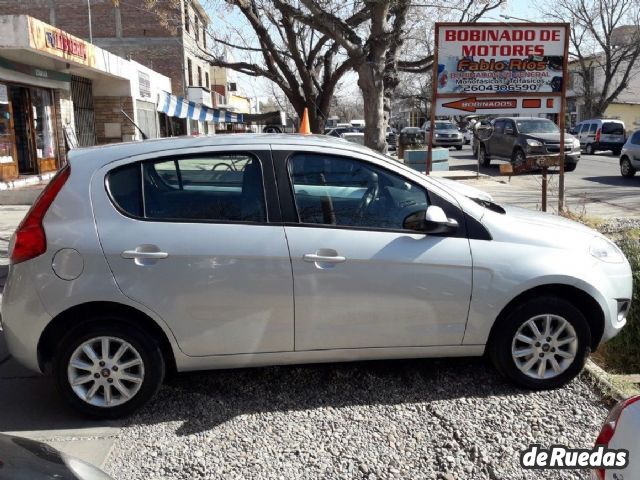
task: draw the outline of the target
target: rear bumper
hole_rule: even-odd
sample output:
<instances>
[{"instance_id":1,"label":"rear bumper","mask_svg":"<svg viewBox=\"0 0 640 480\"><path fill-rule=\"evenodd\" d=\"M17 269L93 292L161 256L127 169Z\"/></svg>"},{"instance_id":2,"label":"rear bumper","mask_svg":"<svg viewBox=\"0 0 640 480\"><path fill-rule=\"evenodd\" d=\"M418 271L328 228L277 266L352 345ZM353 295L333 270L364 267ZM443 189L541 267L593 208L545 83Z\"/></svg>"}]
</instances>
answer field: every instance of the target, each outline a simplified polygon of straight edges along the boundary
<instances>
[{"instance_id":1,"label":"rear bumper","mask_svg":"<svg viewBox=\"0 0 640 480\"><path fill-rule=\"evenodd\" d=\"M29 261L15 265L11 265L2 298L2 324L9 352L18 362L27 368L36 372L41 372L38 355L38 343L45 328L52 318L46 311L37 292L37 288L31 278Z\"/></svg>"},{"instance_id":2,"label":"rear bumper","mask_svg":"<svg viewBox=\"0 0 640 480\"><path fill-rule=\"evenodd\" d=\"M624 142L623 143L613 142L595 142L591 145L593 145L594 150L620 150L623 148Z\"/></svg>"}]
</instances>

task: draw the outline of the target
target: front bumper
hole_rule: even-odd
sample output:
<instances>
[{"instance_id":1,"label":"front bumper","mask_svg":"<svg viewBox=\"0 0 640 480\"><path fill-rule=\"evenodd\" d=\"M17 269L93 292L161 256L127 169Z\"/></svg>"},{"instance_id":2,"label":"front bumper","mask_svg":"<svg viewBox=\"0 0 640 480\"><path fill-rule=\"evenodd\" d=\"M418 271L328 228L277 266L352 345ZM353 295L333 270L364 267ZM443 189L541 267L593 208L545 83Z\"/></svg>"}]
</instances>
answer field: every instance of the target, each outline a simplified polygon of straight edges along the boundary
<instances>
[{"instance_id":1,"label":"front bumper","mask_svg":"<svg viewBox=\"0 0 640 480\"><path fill-rule=\"evenodd\" d=\"M433 142L433 145L438 147L442 147L461 146L465 143L463 138L435 138Z\"/></svg>"}]
</instances>

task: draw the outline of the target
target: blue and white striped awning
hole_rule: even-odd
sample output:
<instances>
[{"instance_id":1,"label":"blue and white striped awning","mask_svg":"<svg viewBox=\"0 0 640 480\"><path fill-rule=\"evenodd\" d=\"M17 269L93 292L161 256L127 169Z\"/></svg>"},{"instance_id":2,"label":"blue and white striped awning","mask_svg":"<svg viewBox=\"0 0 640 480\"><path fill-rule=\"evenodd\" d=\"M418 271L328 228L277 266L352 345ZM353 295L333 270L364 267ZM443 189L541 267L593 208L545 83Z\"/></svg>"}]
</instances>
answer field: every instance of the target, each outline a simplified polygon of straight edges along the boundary
<instances>
[{"instance_id":1,"label":"blue and white striped awning","mask_svg":"<svg viewBox=\"0 0 640 480\"><path fill-rule=\"evenodd\" d=\"M164 113L169 116L180 118L187 118L200 121L205 121L219 123L244 123L243 114L230 112L224 110L211 108L204 105L189 101L182 97L175 96L167 92L162 92L158 94L158 104L157 111Z\"/></svg>"}]
</instances>

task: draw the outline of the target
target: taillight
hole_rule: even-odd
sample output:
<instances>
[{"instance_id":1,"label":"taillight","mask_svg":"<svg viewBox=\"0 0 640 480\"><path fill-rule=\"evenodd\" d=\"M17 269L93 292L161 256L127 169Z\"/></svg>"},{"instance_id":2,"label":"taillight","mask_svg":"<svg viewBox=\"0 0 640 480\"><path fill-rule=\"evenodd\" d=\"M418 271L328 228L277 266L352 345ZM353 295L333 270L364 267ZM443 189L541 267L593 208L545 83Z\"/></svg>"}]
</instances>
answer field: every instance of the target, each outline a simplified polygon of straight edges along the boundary
<instances>
[{"instance_id":1,"label":"taillight","mask_svg":"<svg viewBox=\"0 0 640 480\"><path fill-rule=\"evenodd\" d=\"M597 129L595 139L596 142L600 142L601 136L601 129Z\"/></svg>"},{"instance_id":2,"label":"taillight","mask_svg":"<svg viewBox=\"0 0 640 480\"><path fill-rule=\"evenodd\" d=\"M16 230L10 255L10 259L11 263L16 264L37 257L45 252L47 245L45 232L42 223L46 213L70 175L70 166L65 166L56 174L38 197Z\"/></svg>"},{"instance_id":3,"label":"taillight","mask_svg":"<svg viewBox=\"0 0 640 480\"><path fill-rule=\"evenodd\" d=\"M627 399L616 404L614 408L609 413L596 440L595 445L602 445L606 448L613 437L620 417L625 408L636 402L640 401L640 395L638 395ZM605 480L605 469L599 469L595 471L599 480Z\"/></svg>"}]
</instances>

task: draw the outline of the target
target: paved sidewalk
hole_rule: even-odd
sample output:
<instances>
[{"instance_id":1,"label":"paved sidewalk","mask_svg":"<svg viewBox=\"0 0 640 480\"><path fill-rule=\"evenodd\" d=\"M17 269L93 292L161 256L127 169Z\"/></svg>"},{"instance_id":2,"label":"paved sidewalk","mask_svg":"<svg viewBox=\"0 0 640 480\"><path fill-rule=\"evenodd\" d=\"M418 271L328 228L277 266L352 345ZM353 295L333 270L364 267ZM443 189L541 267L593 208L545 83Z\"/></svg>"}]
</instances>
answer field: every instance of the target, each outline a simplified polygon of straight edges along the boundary
<instances>
[{"instance_id":1,"label":"paved sidewalk","mask_svg":"<svg viewBox=\"0 0 640 480\"><path fill-rule=\"evenodd\" d=\"M55 393L51 378L35 374L23 368L9 356L2 330L0 332L0 432L23 436L46 442L64 452L82 459L101 467L109 454L119 429L119 424L112 422L99 422L82 419L71 412ZM12 206L0 205L0 300L8 269L8 244L11 236L30 206Z\"/></svg>"}]
</instances>

